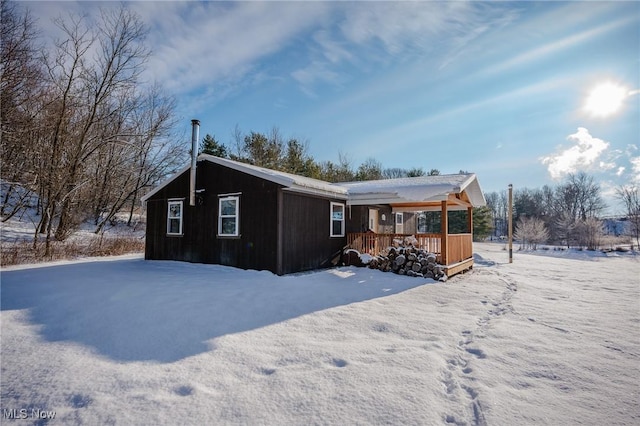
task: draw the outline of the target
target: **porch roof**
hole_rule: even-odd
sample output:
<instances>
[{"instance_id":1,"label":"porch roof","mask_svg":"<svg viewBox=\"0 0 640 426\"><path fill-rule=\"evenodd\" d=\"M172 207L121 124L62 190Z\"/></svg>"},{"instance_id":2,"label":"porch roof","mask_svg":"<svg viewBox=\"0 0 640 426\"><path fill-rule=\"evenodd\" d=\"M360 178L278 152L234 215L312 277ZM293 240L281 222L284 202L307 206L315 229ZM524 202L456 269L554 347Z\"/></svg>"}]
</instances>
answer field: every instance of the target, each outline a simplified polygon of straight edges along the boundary
<instances>
[{"instance_id":1,"label":"porch roof","mask_svg":"<svg viewBox=\"0 0 640 426\"><path fill-rule=\"evenodd\" d=\"M348 205L391 204L396 211L437 210L441 209L441 202L446 200L450 210L463 209L470 207L486 206L486 201L475 174L459 174L428 176L368 181L348 182L336 184L346 188L349 194Z\"/></svg>"}]
</instances>

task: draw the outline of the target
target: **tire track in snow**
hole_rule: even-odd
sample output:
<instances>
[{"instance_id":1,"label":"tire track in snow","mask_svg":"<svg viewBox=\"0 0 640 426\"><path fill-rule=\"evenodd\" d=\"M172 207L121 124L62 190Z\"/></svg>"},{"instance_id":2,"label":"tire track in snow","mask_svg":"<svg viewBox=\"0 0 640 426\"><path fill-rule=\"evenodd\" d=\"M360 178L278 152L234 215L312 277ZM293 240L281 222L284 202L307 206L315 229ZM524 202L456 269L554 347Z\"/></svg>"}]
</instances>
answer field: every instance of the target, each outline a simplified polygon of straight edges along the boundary
<instances>
[{"instance_id":1,"label":"tire track in snow","mask_svg":"<svg viewBox=\"0 0 640 426\"><path fill-rule=\"evenodd\" d=\"M462 330L461 339L456 346L456 354L447 361L447 366L443 371L441 379L447 396L451 399L464 403L468 408L466 414L469 420L460 418L452 414L446 414L443 419L447 424L464 425L471 424L477 426L486 426L487 422L479 395L479 390L473 386L475 379L473 375L473 368L469 365L471 360L478 359L483 359L487 357L486 353L478 346L476 340L483 338L492 321L504 315L515 312L511 302L513 295L517 290L517 283L497 271L484 271L479 273L490 273L496 275L506 285L501 295L491 301L483 300L482 303L490 306L486 314L477 320L475 330Z\"/></svg>"}]
</instances>

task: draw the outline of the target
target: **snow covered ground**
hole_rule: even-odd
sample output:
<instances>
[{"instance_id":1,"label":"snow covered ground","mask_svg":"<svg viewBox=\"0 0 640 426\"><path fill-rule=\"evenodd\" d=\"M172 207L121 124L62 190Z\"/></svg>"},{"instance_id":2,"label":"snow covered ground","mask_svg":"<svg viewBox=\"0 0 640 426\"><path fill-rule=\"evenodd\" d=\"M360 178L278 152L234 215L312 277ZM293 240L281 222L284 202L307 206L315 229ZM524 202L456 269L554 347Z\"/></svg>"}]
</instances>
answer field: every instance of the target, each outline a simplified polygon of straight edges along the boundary
<instances>
[{"instance_id":1,"label":"snow covered ground","mask_svg":"<svg viewBox=\"0 0 640 426\"><path fill-rule=\"evenodd\" d=\"M628 425L640 423L640 258L628 254L573 257L569 254L559 257L515 253L515 262L509 265L502 245L476 244L476 268L470 273L455 277L444 283L349 267L281 277L266 272L244 271L220 266L143 260L134 256L4 269L1 275L1 424L253 424L279 425L302 424L513 425L545 424Z\"/></svg>"}]
</instances>

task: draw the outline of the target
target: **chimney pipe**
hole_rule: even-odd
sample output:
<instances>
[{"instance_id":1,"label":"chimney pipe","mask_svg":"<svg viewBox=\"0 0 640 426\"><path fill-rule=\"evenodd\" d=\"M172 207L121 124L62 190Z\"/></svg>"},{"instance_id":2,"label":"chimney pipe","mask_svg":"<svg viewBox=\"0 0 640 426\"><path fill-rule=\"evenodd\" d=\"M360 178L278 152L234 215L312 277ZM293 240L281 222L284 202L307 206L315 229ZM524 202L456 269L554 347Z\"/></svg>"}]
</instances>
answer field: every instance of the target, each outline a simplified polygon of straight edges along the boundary
<instances>
[{"instance_id":1,"label":"chimney pipe","mask_svg":"<svg viewBox=\"0 0 640 426\"><path fill-rule=\"evenodd\" d=\"M191 207L196 205L195 199L196 191L196 169L198 150L199 131L200 121L196 119L192 119L192 137L191 158L190 181L190 192L189 203Z\"/></svg>"}]
</instances>

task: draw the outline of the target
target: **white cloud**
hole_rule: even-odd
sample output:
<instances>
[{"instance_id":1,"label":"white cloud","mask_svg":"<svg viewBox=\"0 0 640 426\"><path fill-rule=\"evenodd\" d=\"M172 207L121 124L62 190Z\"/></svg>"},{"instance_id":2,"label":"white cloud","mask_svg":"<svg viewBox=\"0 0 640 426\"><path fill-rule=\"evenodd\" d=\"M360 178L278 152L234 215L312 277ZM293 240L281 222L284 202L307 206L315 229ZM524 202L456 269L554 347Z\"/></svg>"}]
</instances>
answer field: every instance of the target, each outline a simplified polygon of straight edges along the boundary
<instances>
[{"instance_id":1,"label":"white cloud","mask_svg":"<svg viewBox=\"0 0 640 426\"><path fill-rule=\"evenodd\" d=\"M238 81L245 81L249 73L259 70L260 61L283 50L301 33L315 27L325 14L328 6L320 2L306 3L239 2L235 3L203 2L176 3L172 2L136 3L137 11L141 13L151 28L150 41L155 46L154 55L150 62L150 68L156 78L162 81L174 91L184 93L205 87L224 87Z\"/></svg>"},{"instance_id":2,"label":"white cloud","mask_svg":"<svg viewBox=\"0 0 640 426\"><path fill-rule=\"evenodd\" d=\"M632 166L632 172L633 174L631 178L632 182L636 183L640 183L640 156L636 157L633 157L629 159L630 162Z\"/></svg>"},{"instance_id":3,"label":"white cloud","mask_svg":"<svg viewBox=\"0 0 640 426\"><path fill-rule=\"evenodd\" d=\"M615 162L610 162L600 161L599 164L599 168L602 170L611 170L615 168L616 168L616 166Z\"/></svg>"},{"instance_id":4,"label":"white cloud","mask_svg":"<svg viewBox=\"0 0 640 426\"><path fill-rule=\"evenodd\" d=\"M322 81L333 83L338 83L341 79L340 74L332 70L325 62L319 61L314 61L306 67L295 71L291 73L292 77L301 84L302 89L309 97L315 97L318 95L310 88L315 82Z\"/></svg>"},{"instance_id":5,"label":"white cloud","mask_svg":"<svg viewBox=\"0 0 640 426\"><path fill-rule=\"evenodd\" d=\"M622 166L618 168L615 175L619 177L623 175L626 169L624 166Z\"/></svg>"},{"instance_id":6,"label":"white cloud","mask_svg":"<svg viewBox=\"0 0 640 426\"><path fill-rule=\"evenodd\" d=\"M609 143L598 138L593 137L586 128L579 127L576 133L568 136L566 139L574 143L574 145L548 156L541 158L542 163L546 165L550 174L553 179L558 179L570 173L574 173L580 171L588 170L594 166L600 164L596 162L609 146Z\"/></svg>"},{"instance_id":7,"label":"white cloud","mask_svg":"<svg viewBox=\"0 0 640 426\"><path fill-rule=\"evenodd\" d=\"M290 74L302 87L303 92L311 92L312 84L325 83L339 84L350 79L353 65L367 72L401 61L406 63L415 58L428 57L430 61L441 62L444 67L463 52L465 47L490 29L510 21L515 14L498 6L484 8L472 2L367 2L341 3L332 3L331 19L321 24L306 47L308 54L307 63L303 63Z\"/></svg>"},{"instance_id":8,"label":"white cloud","mask_svg":"<svg viewBox=\"0 0 640 426\"><path fill-rule=\"evenodd\" d=\"M534 48L528 51L525 51L516 56L485 69L483 72L490 74L499 73L515 67L519 67L541 59L565 50L576 45L583 44L591 39L630 23L636 19L632 16L628 16L616 21L607 23L595 28L591 28L579 33L568 36Z\"/></svg>"}]
</instances>

